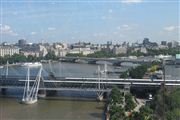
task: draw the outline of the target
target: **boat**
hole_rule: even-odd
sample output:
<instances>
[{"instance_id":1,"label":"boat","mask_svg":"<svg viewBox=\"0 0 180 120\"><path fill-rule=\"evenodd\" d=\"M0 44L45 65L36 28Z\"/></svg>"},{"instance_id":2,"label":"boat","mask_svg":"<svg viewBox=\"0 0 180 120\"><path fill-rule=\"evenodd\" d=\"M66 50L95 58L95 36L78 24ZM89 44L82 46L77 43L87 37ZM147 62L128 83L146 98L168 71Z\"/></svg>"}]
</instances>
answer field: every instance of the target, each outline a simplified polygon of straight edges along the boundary
<instances>
[{"instance_id":1,"label":"boat","mask_svg":"<svg viewBox=\"0 0 180 120\"><path fill-rule=\"evenodd\" d=\"M0 69L4 68L4 66L0 66Z\"/></svg>"},{"instance_id":2,"label":"boat","mask_svg":"<svg viewBox=\"0 0 180 120\"><path fill-rule=\"evenodd\" d=\"M35 63L29 62L25 62L27 63L22 63L21 66L24 67L37 67L42 66L42 63L38 62L33 62Z\"/></svg>"}]
</instances>

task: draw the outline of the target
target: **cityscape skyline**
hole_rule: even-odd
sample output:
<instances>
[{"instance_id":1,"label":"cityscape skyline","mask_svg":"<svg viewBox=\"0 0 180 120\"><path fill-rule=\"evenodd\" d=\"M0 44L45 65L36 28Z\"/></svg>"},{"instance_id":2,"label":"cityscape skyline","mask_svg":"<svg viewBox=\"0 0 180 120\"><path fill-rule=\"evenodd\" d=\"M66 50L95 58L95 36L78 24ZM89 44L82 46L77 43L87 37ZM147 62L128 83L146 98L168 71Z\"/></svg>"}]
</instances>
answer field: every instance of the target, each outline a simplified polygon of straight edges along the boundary
<instances>
[{"instance_id":1,"label":"cityscape skyline","mask_svg":"<svg viewBox=\"0 0 180 120\"><path fill-rule=\"evenodd\" d=\"M140 42L146 37L153 41L160 43L162 41L179 41L179 27L179 0L167 1L158 1L138 0L127 0L119 1L121 0L105 1L104 0L92 1L83 0L77 1L78 0L64 1L50 0L45 2L41 0L33 1L35 0L27 1L23 0L13 1L1 0L1 22L0 27L1 33L1 42L5 42L14 43L18 40L23 38L30 42L35 43L43 41L44 42L59 42L74 43L80 41L84 41L94 43L106 43L106 41L111 41L114 43L121 43L124 41L132 43L137 41Z\"/></svg>"}]
</instances>

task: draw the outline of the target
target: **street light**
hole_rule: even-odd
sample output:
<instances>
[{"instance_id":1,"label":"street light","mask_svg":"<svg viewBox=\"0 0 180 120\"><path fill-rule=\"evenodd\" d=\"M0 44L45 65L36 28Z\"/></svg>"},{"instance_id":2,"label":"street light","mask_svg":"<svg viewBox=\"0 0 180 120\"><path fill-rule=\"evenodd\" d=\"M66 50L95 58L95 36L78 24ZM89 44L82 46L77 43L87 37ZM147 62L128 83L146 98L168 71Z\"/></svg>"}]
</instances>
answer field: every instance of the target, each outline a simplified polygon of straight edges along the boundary
<instances>
[{"instance_id":1,"label":"street light","mask_svg":"<svg viewBox=\"0 0 180 120\"><path fill-rule=\"evenodd\" d=\"M163 75L163 120L165 120L165 61L166 60L162 59L162 63Z\"/></svg>"}]
</instances>

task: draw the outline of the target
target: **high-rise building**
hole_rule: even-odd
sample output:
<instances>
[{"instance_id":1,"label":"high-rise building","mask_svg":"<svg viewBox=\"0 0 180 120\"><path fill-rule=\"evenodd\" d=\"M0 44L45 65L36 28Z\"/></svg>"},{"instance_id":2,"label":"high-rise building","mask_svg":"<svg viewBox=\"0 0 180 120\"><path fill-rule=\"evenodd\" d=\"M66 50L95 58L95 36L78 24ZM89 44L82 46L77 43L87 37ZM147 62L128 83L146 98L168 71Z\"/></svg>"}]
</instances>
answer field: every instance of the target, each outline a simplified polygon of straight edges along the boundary
<instances>
[{"instance_id":1,"label":"high-rise building","mask_svg":"<svg viewBox=\"0 0 180 120\"><path fill-rule=\"evenodd\" d=\"M169 48L172 48L172 42L168 42L167 44Z\"/></svg>"},{"instance_id":2,"label":"high-rise building","mask_svg":"<svg viewBox=\"0 0 180 120\"><path fill-rule=\"evenodd\" d=\"M143 43L144 44L148 44L149 42L149 38L144 38Z\"/></svg>"},{"instance_id":3,"label":"high-rise building","mask_svg":"<svg viewBox=\"0 0 180 120\"><path fill-rule=\"evenodd\" d=\"M166 46L167 44L167 42L165 41L161 41L161 45L162 45Z\"/></svg>"},{"instance_id":4,"label":"high-rise building","mask_svg":"<svg viewBox=\"0 0 180 120\"><path fill-rule=\"evenodd\" d=\"M25 46L27 44L26 40L22 39L21 38L18 42L18 46L21 47Z\"/></svg>"}]
</instances>

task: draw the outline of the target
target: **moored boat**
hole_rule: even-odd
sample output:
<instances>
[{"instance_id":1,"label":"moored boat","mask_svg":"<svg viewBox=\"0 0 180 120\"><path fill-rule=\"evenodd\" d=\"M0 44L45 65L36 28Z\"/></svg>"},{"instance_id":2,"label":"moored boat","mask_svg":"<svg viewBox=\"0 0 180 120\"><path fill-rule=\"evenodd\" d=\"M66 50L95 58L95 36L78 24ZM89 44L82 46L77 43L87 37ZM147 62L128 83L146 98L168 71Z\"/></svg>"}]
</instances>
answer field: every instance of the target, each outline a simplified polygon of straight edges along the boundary
<instances>
[{"instance_id":1,"label":"moored boat","mask_svg":"<svg viewBox=\"0 0 180 120\"><path fill-rule=\"evenodd\" d=\"M24 67L38 67L43 65L39 62L33 62L35 63L31 62L25 62L27 63L22 63L21 66Z\"/></svg>"}]
</instances>

